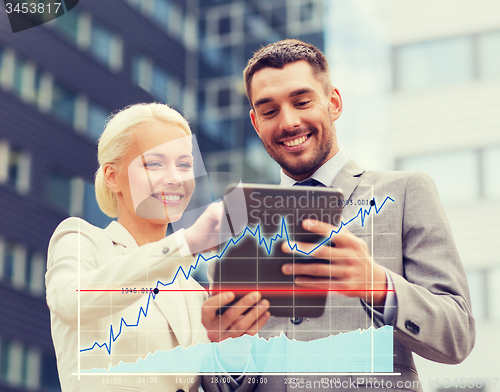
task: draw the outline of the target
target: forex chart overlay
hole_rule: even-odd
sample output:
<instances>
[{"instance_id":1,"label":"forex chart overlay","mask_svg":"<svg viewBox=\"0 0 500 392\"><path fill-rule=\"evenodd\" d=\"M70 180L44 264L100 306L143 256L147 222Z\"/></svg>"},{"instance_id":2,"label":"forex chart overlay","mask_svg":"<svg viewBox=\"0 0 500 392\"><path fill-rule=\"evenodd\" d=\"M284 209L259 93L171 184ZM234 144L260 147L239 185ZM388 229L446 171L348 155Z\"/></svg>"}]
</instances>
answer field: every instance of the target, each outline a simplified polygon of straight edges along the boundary
<instances>
[{"instance_id":1,"label":"forex chart overlay","mask_svg":"<svg viewBox=\"0 0 500 392\"><path fill-rule=\"evenodd\" d=\"M159 351L133 363L122 363L108 369L94 369L81 372L112 373L149 373L153 372L164 373L223 373L227 372L246 373L359 373L380 372L387 373L393 371L393 329L390 325L378 329L358 330L308 342L290 340L283 334L268 340L254 336L247 335L234 339L228 339L219 343L200 343L187 348L177 347L169 351Z\"/></svg>"}]
</instances>

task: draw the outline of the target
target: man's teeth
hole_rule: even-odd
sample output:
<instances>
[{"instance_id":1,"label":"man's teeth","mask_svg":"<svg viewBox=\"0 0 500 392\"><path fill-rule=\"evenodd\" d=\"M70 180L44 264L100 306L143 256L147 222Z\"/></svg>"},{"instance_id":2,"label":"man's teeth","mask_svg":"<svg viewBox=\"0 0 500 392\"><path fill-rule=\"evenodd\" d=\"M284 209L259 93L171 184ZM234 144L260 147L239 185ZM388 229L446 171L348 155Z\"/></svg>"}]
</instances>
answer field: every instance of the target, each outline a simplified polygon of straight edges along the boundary
<instances>
[{"instance_id":1,"label":"man's teeth","mask_svg":"<svg viewBox=\"0 0 500 392\"><path fill-rule=\"evenodd\" d=\"M293 140L287 141L282 142L287 146L292 147L303 143L307 139L307 135L305 135L301 137Z\"/></svg>"},{"instance_id":2,"label":"man's teeth","mask_svg":"<svg viewBox=\"0 0 500 392\"><path fill-rule=\"evenodd\" d=\"M168 201L177 201L181 199L181 195L168 195L154 194L153 196L158 199Z\"/></svg>"}]
</instances>

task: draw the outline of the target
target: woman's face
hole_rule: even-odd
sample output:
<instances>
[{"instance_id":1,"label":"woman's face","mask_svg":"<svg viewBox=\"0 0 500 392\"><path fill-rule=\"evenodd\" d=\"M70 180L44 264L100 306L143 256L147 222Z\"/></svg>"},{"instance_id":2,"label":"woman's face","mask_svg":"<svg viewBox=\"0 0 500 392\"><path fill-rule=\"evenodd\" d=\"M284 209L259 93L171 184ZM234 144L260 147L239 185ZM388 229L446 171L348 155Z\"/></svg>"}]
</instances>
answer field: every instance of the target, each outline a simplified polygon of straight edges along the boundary
<instances>
[{"instance_id":1,"label":"woman's face","mask_svg":"<svg viewBox=\"0 0 500 392\"><path fill-rule=\"evenodd\" d=\"M193 161L191 140L180 126L165 123L158 121L151 121L137 127L133 143L123 158L117 178L122 197L119 197L119 219L124 213L135 219L145 219L159 221L158 223L167 223L177 221L181 217L191 198L195 185L193 170Z\"/></svg>"}]
</instances>

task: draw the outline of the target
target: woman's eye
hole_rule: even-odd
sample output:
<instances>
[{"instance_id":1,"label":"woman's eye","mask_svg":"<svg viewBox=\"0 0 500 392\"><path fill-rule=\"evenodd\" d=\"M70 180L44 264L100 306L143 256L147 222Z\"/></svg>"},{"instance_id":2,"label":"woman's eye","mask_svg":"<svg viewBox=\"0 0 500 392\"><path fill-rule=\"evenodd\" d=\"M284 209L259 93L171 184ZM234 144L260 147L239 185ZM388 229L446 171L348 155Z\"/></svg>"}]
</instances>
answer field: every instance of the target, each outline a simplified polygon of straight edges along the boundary
<instances>
[{"instance_id":1,"label":"woman's eye","mask_svg":"<svg viewBox=\"0 0 500 392\"><path fill-rule=\"evenodd\" d=\"M161 164L162 163L154 161L156 162L147 162L145 165L145 167L150 168L157 168L161 167Z\"/></svg>"},{"instance_id":2,"label":"woman's eye","mask_svg":"<svg viewBox=\"0 0 500 392\"><path fill-rule=\"evenodd\" d=\"M185 162L186 163L179 163L177 166L182 169L191 169L192 167L193 166L189 163Z\"/></svg>"}]
</instances>

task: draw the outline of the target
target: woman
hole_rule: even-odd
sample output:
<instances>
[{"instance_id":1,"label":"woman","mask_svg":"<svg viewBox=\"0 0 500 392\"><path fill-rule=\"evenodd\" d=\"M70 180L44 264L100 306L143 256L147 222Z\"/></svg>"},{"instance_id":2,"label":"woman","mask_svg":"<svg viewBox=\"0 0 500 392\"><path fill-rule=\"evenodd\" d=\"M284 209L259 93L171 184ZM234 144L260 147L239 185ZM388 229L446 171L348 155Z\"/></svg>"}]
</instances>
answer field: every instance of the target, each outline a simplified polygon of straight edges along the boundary
<instances>
[{"instance_id":1,"label":"woman","mask_svg":"<svg viewBox=\"0 0 500 392\"><path fill-rule=\"evenodd\" d=\"M193 278L185 279L181 274L173 280L180 265L186 272L196 262L190 251L211 248L220 222L220 207L212 204L190 228L165 237L168 224L179 219L186 208L194 190L193 160L190 129L187 122L178 112L163 104L137 104L117 113L108 123L99 141L98 152L99 167L95 180L97 201L103 212L118 219L102 230L78 218L68 218L57 227L49 243L46 279L48 305L51 313L52 335L57 356L59 375L63 391L178 391L197 391L201 377L186 377L164 376L155 378L131 376L107 377L83 374L75 376L80 370L109 368L123 362L133 362L159 350L168 350L180 345L184 347L200 342L208 342L206 329L201 325L201 308L204 298L203 291L183 291L203 289ZM157 280L168 286L158 286L161 291L156 294L150 292L157 287Z\"/></svg>"}]
</instances>

